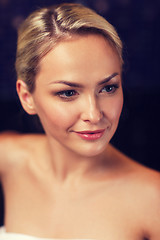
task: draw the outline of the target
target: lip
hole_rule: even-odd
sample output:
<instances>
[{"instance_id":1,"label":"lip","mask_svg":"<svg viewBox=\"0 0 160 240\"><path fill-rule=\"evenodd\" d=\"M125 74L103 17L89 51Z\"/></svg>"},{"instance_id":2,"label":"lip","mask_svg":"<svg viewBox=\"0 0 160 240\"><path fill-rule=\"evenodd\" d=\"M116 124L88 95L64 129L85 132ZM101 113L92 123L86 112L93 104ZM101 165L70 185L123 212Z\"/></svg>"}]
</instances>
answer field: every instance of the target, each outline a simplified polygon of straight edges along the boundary
<instances>
[{"instance_id":1,"label":"lip","mask_svg":"<svg viewBox=\"0 0 160 240\"><path fill-rule=\"evenodd\" d=\"M103 136L105 129L98 129L100 130L90 131L90 130L75 132L75 133L83 139L88 140L95 140L99 139Z\"/></svg>"}]
</instances>

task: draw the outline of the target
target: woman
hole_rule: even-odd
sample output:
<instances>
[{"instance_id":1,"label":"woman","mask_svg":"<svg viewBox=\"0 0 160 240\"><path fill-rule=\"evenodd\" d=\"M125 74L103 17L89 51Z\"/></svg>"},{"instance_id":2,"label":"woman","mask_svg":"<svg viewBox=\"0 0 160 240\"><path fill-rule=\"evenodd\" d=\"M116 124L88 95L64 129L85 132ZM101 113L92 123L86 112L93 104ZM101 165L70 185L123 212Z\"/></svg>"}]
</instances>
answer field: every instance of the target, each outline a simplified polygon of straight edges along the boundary
<instances>
[{"instance_id":1,"label":"woman","mask_svg":"<svg viewBox=\"0 0 160 240\"><path fill-rule=\"evenodd\" d=\"M123 62L122 57L122 44L114 28L104 19L91 10L78 4L64 4L47 8L41 9L30 15L20 28L19 32L16 65L18 79L17 84L17 91L23 107L28 114L38 114L46 135L22 135L15 133L7 133L1 134L1 157L0 166L1 178L5 199L5 228L1 229L1 239L88 239L105 240L109 239L116 240L156 240L160 239L160 182L159 173L144 167L125 156L109 144L110 140L116 131L123 104L123 96L121 75Z\"/></svg>"}]
</instances>

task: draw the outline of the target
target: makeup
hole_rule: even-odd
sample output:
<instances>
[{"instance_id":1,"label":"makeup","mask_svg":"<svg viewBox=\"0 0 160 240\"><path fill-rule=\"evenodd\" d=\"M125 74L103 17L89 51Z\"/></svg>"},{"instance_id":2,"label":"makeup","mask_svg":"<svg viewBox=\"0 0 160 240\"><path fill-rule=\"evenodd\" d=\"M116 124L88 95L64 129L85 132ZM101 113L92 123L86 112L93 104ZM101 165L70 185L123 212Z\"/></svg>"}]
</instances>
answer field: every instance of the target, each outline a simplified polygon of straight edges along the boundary
<instances>
[{"instance_id":1,"label":"makeup","mask_svg":"<svg viewBox=\"0 0 160 240\"><path fill-rule=\"evenodd\" d=\"M83 139L86 140L96 140L100 139L103 135L105 131L105 129L99 129L101 130L91 131L85 131L77 132L75 133Z\"/></svg>"}]
</instances>

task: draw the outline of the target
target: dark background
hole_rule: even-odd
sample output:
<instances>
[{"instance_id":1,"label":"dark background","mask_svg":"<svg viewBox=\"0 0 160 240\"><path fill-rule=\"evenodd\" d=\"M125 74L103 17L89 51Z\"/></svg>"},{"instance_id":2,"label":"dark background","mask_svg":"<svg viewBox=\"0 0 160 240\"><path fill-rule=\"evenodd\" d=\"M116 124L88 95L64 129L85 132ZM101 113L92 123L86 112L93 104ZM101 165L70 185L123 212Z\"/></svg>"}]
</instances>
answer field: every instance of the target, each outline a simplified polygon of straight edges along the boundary
<instances>
[{"instance_id":1,"label":"dark background","mask_svg":"<svg viewBox=\"0 0 160 240\"><path fill-rule=\"evenodd\" d=\"M125 62L123 75L124 93L124 106L118 129L112 141L112 143L126 154L143 164L158 171L160 170L160 155L159 151L160 145L159 137L160 123L160 78L159 74L160 64L160 0L87 0L71 1L41 0L0 0L0 106L1 110L0 119L0 130L15 130L23 132L35 132L39 131L35 118L24 113L17 97L15 88L16 76L14 67L16 47L17 29L20 24L26 17L31 12L37 8L58 3L67 2L76 2L81 3L95 10L115 26L124 44L124 58Z\"/></svg>"}]
</instances>

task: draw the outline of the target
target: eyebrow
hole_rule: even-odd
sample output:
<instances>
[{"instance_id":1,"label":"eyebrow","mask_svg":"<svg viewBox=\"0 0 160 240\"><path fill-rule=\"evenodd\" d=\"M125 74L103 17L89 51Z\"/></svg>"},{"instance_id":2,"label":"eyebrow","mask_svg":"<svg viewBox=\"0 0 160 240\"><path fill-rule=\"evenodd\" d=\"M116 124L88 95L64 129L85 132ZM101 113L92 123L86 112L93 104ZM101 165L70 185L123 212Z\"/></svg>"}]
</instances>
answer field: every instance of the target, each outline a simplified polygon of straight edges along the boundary
<instances>
[{"instance_id":1,"label":"eyebrow","mask_svg":"<svg viewBox=\"0 0 160 240\"><path fill-rule=\"evenodd\" d=\"M100 85L104 84L108 82L113 78L118 75L120 75L116 72L114 73L103 80L98 83L98 85Z\"/></svg>"},{"instance_id":2,"label":"eyebrow","mask_svg":"<svg viewBox=\"0 0 160 240\"><path fill-rule=\"evenodd\" d=\"M58 81L52 83L56 84L63 84L67 85L71 87L81 88L85 87L81 84L72 82L70 82L62 80ZM116 72L114 73L98 83L99 86L104 84L108 82L113 78L118 75L120 75Z\"/></svg>"}]
</instances>

